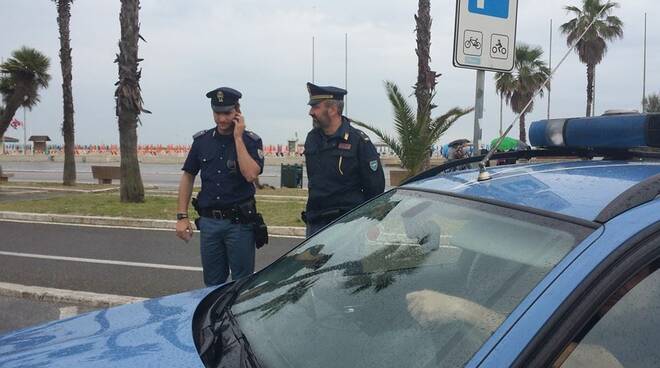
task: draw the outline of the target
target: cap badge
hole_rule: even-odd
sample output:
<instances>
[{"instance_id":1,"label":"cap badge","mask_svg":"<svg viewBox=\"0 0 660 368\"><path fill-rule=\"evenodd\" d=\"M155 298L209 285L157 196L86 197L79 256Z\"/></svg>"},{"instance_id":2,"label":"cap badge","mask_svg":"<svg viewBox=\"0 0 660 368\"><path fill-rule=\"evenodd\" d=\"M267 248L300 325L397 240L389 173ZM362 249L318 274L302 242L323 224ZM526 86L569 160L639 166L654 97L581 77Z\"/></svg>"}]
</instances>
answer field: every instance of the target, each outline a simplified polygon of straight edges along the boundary
<instances>
[{"instance_id":1,"label":"cap badge","mask_svg":"<svg viewBox=\"0 0 660 368\"><path fill-rule=\"evenodd\" d=\"M220 103L224 102L224 93L222 91L218 91L216 96L218 100Z\"/></svg>"}]
</instances>

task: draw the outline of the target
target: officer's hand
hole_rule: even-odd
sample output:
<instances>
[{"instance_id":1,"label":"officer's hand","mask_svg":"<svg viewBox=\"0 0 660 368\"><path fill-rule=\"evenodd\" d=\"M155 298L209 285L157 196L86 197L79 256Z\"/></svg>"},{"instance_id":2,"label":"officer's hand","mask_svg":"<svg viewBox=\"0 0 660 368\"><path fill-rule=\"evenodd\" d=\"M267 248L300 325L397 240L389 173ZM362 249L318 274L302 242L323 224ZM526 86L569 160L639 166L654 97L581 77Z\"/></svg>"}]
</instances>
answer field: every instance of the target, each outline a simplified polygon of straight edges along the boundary
<instances>
[{"instance_id":1,"label":"officer's hand","mask_svg":"<svg viewBox=\"0 0 660 368\"><path fill-rule=\"evenodd\" d=\"M243 134L244 133L246 128L245 123L244 117L241 113L237 113L234 118L234 138L242 138Z\"/></svg>"},{"instance_id":2,"label":"officer's hand","mask_svg":"<svg viewBox=\"0 0 660 368\"><path fill-rule=\"evenodd\" d=\"M191 223L186 217L185 219L178 220L176 224L176 235L181 239L187 242L191 240L193 236L193 231Z\"/></svg>"}]
</instances>

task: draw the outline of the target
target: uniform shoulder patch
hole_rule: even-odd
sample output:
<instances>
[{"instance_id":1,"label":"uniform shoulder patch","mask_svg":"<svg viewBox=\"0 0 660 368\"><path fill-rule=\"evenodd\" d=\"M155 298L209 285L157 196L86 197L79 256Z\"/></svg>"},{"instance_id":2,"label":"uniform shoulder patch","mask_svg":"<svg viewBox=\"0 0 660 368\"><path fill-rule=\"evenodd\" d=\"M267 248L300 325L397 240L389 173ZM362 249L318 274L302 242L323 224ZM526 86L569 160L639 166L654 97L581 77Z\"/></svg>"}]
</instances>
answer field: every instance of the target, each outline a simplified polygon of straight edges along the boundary
<instances>
[{"instance_id":1,"label":"uniform shoulder patch","mask_svg":"<svg viewBox=\"0 0 660 368\"><path fill-rule=\"evenodd\" d=\"M251 131L246 131L245 134L251 139L256 142L261 140L260 136L255 133Z\"/></svg>"},{"instance_id":2,"label":"uniform shoulder patch","mask_svg":"<svg viewBox=\"0 0 660 368\"><path fill-rule=\"evenodd\" d=\"M210 130L204 130L200 131L193 135L193 139L196 139L202 136L208 132Z\"/></svg>"}]
</instances>

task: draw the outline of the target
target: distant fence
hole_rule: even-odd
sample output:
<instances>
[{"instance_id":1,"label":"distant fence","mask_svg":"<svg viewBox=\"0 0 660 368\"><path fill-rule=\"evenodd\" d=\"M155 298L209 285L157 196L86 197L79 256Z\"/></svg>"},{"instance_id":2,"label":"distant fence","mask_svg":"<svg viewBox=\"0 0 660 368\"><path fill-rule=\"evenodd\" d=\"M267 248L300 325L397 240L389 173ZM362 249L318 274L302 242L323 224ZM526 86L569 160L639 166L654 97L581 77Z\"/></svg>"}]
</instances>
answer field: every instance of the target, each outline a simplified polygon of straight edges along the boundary
<instances>
[{"instance_id":1,"label":"distant fence","mask_svg":"<svg viewBox=\"0 0 660 368\"><path fill-rule=\"evenodd\" d=\"M190 150L191 145L177 145L171 144L169 145L138 145L138 155L145 156L166 156L185 157ZM92 155L96 154L118 156L120 151L118 145L76 145L75 152L76 155ZM300 156L303 152L303 146L298 146L294 152L290 152L287 145L267 145L262 149L265 156ZM18 155L23 154L23 144L5 143L4 150L4 155ZM64 147L61 145L48 145L44 152L37 152L33 154L54 155L64 155ZM27 151L32 154L32 145L27 145Z\"/></svg>"}]
</instances>

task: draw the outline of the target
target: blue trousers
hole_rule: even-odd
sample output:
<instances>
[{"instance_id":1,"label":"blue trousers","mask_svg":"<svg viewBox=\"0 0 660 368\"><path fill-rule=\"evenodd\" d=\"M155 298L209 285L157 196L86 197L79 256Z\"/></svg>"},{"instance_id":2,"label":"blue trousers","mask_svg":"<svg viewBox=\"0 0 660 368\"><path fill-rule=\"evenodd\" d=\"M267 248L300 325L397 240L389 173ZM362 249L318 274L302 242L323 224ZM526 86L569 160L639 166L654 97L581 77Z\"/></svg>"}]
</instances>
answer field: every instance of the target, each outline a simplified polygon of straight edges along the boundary
<instances>
[{"instance_id":1,"label":"blue trousers","mask_svg":"<svg viewBox=\"0 0 660 368\"><path fill-rule=\"evenodd\" d=\"M252 224L235 224L228 220L221 220L205 217L200 217L200 249L203 271L204 283L208 286L220 285L226 282L231 271L232 279L236 280L250 275L254 272L255 260L255 239Z\"/></svg>"}]
</instances>

